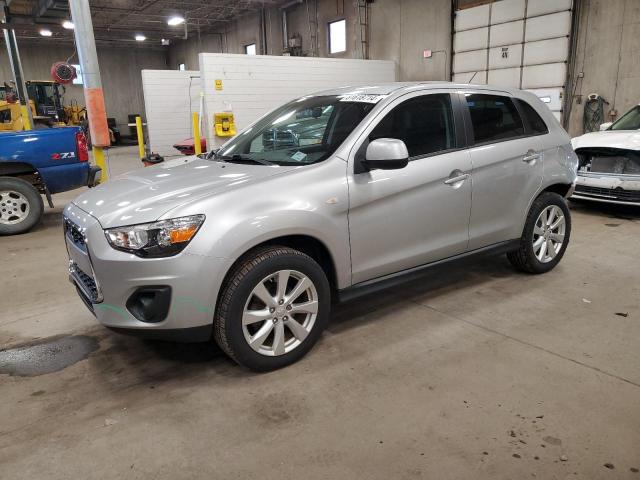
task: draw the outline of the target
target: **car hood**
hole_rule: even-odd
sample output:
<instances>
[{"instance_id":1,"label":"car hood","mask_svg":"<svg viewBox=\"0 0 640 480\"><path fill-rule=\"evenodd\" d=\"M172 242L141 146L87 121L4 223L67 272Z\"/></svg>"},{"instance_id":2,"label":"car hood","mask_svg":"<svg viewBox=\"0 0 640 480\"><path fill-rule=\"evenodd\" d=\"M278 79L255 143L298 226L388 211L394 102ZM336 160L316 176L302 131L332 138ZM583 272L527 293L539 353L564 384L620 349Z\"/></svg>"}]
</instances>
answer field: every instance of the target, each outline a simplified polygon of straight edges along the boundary
<instances>
[{"instance_id":1,"label":"car hood","mask_svg":"<svg viewBox=\"0 0 640 480\"><path fill-rule=\"evenodd\" d=\"M226 163L201 159L195 156L166 161L158 165L132 171L112 179L94 188L87 190L73 201L76 206L98 219L103 227L107 228L155 221L171 209L200 197L211 195L250 184L272 176L284 173L297 167Z\"/></svg>"},{"instance_id":2,"label":"car hood","mask_svg":"<svg viewBox=\"0 0 640 480\"><path fill-rule=\"evenodd\" d=\"M612 131L601 131L588 133L572 139L572 145L575 150L582 148L592 148L596 147L605 148L614 148L630 150L640 150L640 131L635 130L631 131Z\"/></svg>"}]
</instances>

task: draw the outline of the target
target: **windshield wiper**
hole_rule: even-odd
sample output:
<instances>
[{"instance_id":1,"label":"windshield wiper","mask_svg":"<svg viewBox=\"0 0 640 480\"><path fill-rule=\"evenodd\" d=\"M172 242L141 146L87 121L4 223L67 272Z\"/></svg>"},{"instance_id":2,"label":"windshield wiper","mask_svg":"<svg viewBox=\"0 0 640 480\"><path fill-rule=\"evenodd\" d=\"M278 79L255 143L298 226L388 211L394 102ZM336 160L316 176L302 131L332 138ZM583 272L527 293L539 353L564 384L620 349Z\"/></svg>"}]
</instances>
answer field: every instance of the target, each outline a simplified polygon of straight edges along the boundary
<instances>
[{"instance_id":1,"label":"windshield wiper","mask_svg":"<svg viewBox=\"0 0 640 480\"><path fill-rule=\"evenodd\" d=\"M268 166L272 166L275 164L263 159L254 158L237 154L229 156L216 156L215 158L231 163L243 163L250 162L262 165Z\"/></svg>"}]
</instances>

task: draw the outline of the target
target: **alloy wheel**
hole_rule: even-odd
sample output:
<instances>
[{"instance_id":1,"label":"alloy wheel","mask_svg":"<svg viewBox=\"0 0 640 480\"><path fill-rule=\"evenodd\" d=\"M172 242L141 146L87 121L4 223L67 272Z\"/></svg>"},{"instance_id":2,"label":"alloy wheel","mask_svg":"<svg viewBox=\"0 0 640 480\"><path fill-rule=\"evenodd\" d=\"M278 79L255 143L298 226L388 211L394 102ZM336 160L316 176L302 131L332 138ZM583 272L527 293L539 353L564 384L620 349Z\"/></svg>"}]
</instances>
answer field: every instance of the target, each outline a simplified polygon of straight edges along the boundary
<instances>
[{"instance_id":1,"label":"alloy wheel","mask_svg":"<svg viewBox=\"0 0 640 480\"><path fill-rule=\"evenodd\" d=\"M533 231L533 250L536 257L540 262L547 263L553 260L559 253L564 243L566 223L564 213L561 208L555 205L551 205L543 209L536 221Z\"/></svg>"},{"instance_id":2,"label":"alloy wheel","mask_svg":"<svg viewBox=\"0 0 640 480\"><path fill-rule=\"evenodd\" d=\"M277 356L287 354L299 346L313 329L318 313L318 294L315 286L309 277L299 271L291 270L280 270L264 278L254 287L247 300L242 314L242 326L245 339L253 350L265 356Z\"/></svg>"}]
</instances>

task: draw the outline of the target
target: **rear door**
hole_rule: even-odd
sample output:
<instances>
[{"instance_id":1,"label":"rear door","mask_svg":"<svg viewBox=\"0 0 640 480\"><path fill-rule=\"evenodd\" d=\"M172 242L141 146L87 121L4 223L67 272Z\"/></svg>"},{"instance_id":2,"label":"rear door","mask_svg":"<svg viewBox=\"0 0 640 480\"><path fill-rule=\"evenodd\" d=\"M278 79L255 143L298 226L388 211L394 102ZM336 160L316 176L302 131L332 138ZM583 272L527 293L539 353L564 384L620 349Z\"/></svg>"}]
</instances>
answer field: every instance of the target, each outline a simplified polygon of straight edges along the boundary
<instances>
[{"instance_id":1,"label":"rear door","mask_svg":"<svg viewBox=\"0 0 640 480\"><path fill-rule=\"evenodd\" d=\"M468 242L468 223L471 204L470 159L468 151L464 149L464 136L461 109L457 107L457 96L432 90L411 93L396 99L380 113L355 144L349 163L349 184L350 206L349 219L353 282L357 283L434 261L466 251ZM379 138L392 138L404 140L411 159L406 167L398 170L377 170L355 173L354 168L358 156L363 154L369 142Z\"/></svg>"},{"instance_id":2,"label":"rear door","mask_svg":"<svg viewBox=\"0 0 640 480\"><path fill-rule=\"evenodd\" d=\"M465 93L463 103L466 104L467 132L471 147L469 151L471 156L473 189L469 231L469 249L472 250L520 237L521 229L531 201L541 186L543 174L542 166L543 147L539 137L531 135L522 114L512 97L505 93L480 92L476 93Z\"/></svg>"}]
</instances>

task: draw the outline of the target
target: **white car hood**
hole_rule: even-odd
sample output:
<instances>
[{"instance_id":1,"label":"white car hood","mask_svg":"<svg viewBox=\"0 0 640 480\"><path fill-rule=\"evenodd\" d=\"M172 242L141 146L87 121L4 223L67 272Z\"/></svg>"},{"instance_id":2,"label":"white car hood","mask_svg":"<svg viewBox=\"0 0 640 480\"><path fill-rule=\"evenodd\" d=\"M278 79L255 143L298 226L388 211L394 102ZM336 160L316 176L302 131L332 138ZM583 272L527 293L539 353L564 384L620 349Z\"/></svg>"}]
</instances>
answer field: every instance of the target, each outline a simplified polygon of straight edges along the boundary
<instances>
[{"instance_id":1,"label":"white car hood","mask_svg":"<svg viewBox=\"0 0 640 480\"><path fill-rule=\"evenodd\" d=\"M200 197L211 195L257 182L272 176L289 171L297 167L267 166L250 164L228 163L200 159L194 156L167 161L152 167L143 168L126 173L88 190L73 200L74 204L97 219L104 228L114 227L155 221L171 209Z\"/></svg>"},{"instance_id":2,"label":"white car hood","mask_svg":"<svg viewBox=\"0 0 640 480\"><path fill-rule=\"evenodd\" d=\"M599 147L602 148L613 148L629 150L640 150L640 131L635 130L631 131L601 131L588 133L572 139L572 145L574 149Z\"/></svg>"}]
</instances>

